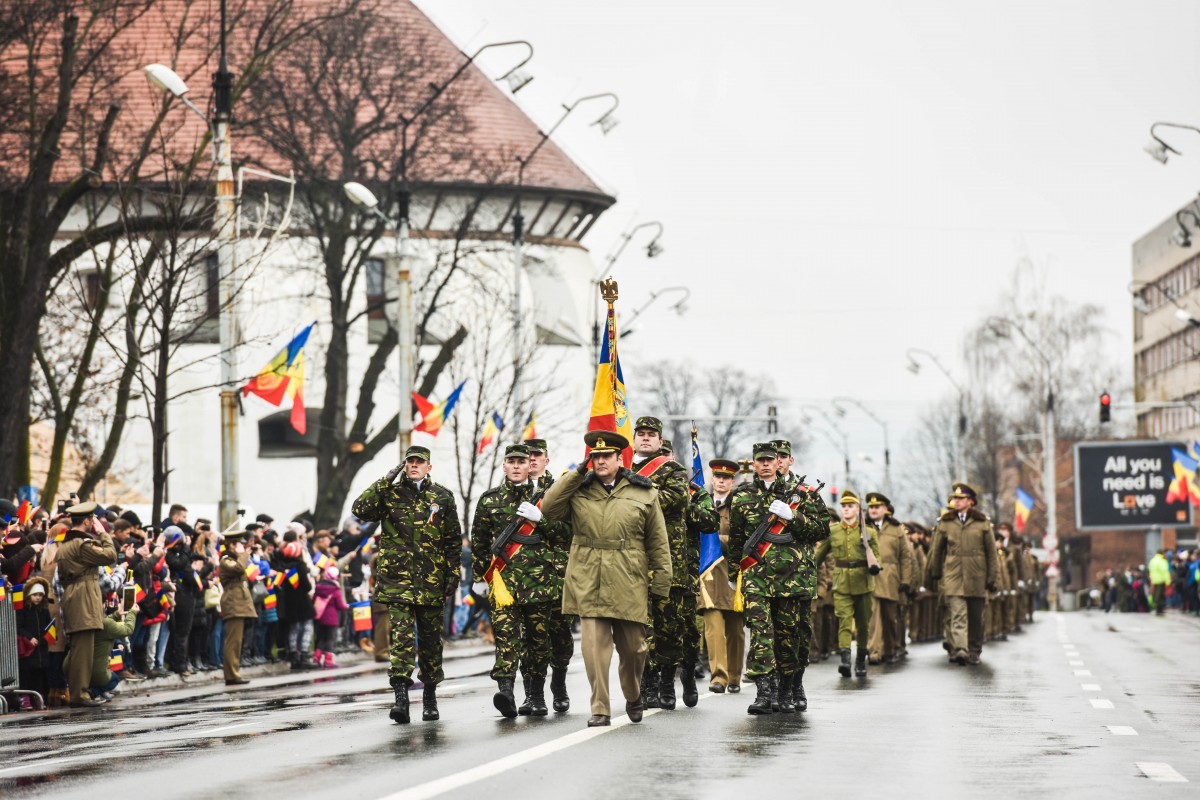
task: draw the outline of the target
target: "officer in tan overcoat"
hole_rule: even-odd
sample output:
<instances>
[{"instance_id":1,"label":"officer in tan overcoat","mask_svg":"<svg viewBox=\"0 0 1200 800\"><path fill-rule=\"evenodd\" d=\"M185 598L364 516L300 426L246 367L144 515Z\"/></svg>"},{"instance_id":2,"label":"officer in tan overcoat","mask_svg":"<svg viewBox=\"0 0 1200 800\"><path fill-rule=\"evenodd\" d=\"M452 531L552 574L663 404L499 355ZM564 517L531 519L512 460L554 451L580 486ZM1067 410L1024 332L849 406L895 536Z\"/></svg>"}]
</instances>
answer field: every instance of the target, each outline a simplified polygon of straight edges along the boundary
<instances>
[{"instance_id":1,"label":"officer in tan overcoat","mask_svg":"<svg viewBox=\"0 0 1200 800\"><path fill-rule=\"evenodd\" d=\"M730 459L718 458L709 462L712 475L711 497L720 522L719 534L722 556L708 569L701 572L697 605L703 612L704 636L709 659L710 677L709 691L739 693L745 650L745 625L743 613L734 610L735 593L729 581L728 558L737 557L728 551L730 508L729 499L734 487L739 465Z\"/></svg>"},{"instance_id":2,"label":"officer in tan overcoat","mask_svg":"<svg viewBox=\"0 0 1200 800\"><path fill-rule=\"evenodd\" d=\"M88 707L101 705L104 701L92 699L87 692L90 684L96 634L103 630L104 615L98 568L116 564L116 550L110 537L96 513L99 508L93 501L66 508L71 526L63 543L58 546L55 562L59 581L64 591L60 606L71 654L67 677L71 707Z\"/></svg>"},{"instance_id":3,"label":"officer in tan overcoat","mask_svg":"<svg viewBox=\"0 0 1200 800\"><path fill-rule=\"evenodd\" d=\"M880 492L869 492L866 497L868 515L878 534L882 571L875 581L874 601L868 646L871 663L895 663L904 647L904 640L901 601L906 600L920 580L914 555L903 526L891 513L891 501Z\"/></svg>"}]
</instances>

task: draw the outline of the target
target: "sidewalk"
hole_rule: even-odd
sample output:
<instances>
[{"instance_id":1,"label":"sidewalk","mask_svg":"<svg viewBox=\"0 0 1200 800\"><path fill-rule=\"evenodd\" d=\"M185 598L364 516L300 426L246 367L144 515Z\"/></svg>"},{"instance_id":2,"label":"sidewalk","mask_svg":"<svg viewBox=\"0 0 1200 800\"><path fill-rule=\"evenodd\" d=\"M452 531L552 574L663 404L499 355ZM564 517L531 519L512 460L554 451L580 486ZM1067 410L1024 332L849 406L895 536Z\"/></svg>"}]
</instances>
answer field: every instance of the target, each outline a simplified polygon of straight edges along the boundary
<instances>
[{"instance_id":1,"label":"sidewalk","mask_svg":"<svg viewBox=\"0 0 1200 800\"><path fill-rule=\"evenodd\" d=\"M127 708L167 702L179 702L195 698L267 687L278 687L309 682L317 679L326 680L345 678L372 672L386 671L388 660L378 661L358 649L337 656L339 668L292 671L288 662L241 668L241 675L253 682L246 687L226 687L222 670L197 673L185 678L173 673L166 677L136 682L122 682L111 702L102 707ZM444 660L448 661L494 655L494 647L482 638L444 642ZM12 711L0 717L0 725L17 720L29 720L35 715L54 715L75 713L79 710L63 708L38 711Z\"/></svg>"}]
</instances>

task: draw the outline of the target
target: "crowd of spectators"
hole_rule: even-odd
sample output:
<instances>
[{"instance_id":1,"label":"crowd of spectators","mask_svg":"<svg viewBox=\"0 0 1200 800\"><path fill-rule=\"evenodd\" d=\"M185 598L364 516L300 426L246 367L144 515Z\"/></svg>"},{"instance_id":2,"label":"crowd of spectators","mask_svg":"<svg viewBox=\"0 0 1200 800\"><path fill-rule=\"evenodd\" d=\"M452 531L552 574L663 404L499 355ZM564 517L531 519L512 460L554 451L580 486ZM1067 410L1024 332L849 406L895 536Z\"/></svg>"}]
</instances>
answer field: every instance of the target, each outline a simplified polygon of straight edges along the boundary
<instances>
[{"instance_id":1,"label":"crowd of spectators","mask_svg":"<svg viewBox=\"0 0 1200 800\"><path fill-rule=\"evenodd\" d=\"M1109 569L1097 575L1095 585L1086 599L1086 605L1101 607L1105 612L1148 613L1152 611L1160 615L1170 608L1200 616L1200 589L1197 582L1197 573L1200 568L1200 549L1189 551L1158 550L1146 565L1128 566L1123 569Z\"/></svg>"}]
</instances>

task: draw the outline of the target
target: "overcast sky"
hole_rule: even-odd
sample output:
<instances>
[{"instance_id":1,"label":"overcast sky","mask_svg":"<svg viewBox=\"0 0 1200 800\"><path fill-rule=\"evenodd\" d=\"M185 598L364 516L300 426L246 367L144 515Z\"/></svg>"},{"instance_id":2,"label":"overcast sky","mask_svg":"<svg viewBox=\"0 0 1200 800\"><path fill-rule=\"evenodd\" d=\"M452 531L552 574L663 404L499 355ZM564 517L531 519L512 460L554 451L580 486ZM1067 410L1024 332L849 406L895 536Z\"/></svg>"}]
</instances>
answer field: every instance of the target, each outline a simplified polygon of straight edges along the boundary
<instances>
[{"instance_id":1,"label":"overcast sky","mask_svg":"<svg viewBox=\"0 0 1200 800\"><path fill-rule=\"evenodd\" d=\"M895 462L903 463L906 431L925 406L950 392L947 381L929 368L915 378L905 368L908 347L926 348L957 368L963 332L990 309L1023 256L1049 268L1050 290L1105 307L1121 361L1130 370L1130 245L1200 190L1200 135L1175 131L1169 139L1186 155L1162 166L1141 152L1156 119L1199 124L1200 2L1074 2L644 2L566 3L561 0L418 0L418 5L468 52L487 42L523 37L535 45L534 81L517 96L522 108L545 127L557 118L560 103L603 90L619 94L621 125L604 138L582 107L555 137L618 201L585 240L599 262L633 219L664 222L666 254L652 261L631 246L616 268L625 303L640 305L651 290L686 283L693 289L686 317L675 316L664 302L647 312L623 350L632 408L639 414L637 363L687 354L692 341L696 362L733 363L772 375L782 395L797 403L854 395L889 421ZM847 419L852 451L879 452L880 428L866 418ZM815 438L809 472L841 462L822 439ZM511 56L499 50L485 65L503 73Z\"/></svg>"}]
</instances>

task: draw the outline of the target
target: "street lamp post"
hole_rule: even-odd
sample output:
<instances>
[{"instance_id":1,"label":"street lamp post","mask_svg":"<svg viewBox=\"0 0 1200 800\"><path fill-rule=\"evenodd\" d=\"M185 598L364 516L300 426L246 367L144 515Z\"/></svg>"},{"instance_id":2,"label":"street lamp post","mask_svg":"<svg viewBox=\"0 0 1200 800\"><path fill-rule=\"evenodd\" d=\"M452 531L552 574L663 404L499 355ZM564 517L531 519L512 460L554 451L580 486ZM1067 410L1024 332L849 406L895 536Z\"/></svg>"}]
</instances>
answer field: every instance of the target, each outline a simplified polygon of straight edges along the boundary
<instances>
[{"instance_id":1,"label":"street lamp post","mask_svg":"<svg viewBox=\"0 0 1200 800\"><path fill-rule=\"evenodd\" d=\"M838 403L849 403L855 405L865 414L881 426L883 430L884 446L884 481L887 492L892 494L892 487L890 467L890 456L889 433L887 423L859 401L850 397L843 396L833 398L832 403L839 416L844 416L845 410Z\"/></svg>"},{"instance_id":2,"label":"street lamp post","mask_svg":"<svg viewBox=\"0 0 1200 800\"><path fill-rule=\"evenodd\" d=\"M604 98L612 99L612 106L591 124L600 126L602 132L606 135L619 123L613 113L619 105L619 98L614 93L601 93L582 97L568 105L563 105L563 112L553 126L541 133L538 142L525 157L517 157L518 175L513 222L513 283L512 306L513 329L513 409L516 419L521 419L523 401L521 381L521 277L523 266L524 220L521 203L525 169L557 129L578 106L589 101Z\"/></svg>"},{"instance_id":3,"label":"street lamp post","mask_svg":"<svg viewBox=\"0 0 1200 800\"><path fill-rule=\"evenodd\" d=\"M1056 453L1057 447L1055 409L1051 362L1039 345L1033 340L1019 323L1007 317L991 317L986 321L996 336L1005 337L1008 329L1015 329L1037 355L1043 364L1046 392L1043 416L1042 446L1043 450L1043 499L1047 513L1046 536L1043 545L1049 552L1051 565L1058 565ZM1057 588L1055 580L1050 580L1050 605L1057 610Z\"/></svg>"},{"instance_id":4,"label":"street lamp post","mask_svg":"<svg viewBox=\"0 0 1200 800\"><path fill-rule=\"evenodd\" d=\"M219 63L212 80L213 111L210 119L184 95L189 91L185 83L173 70L161 64L152 64L145 67L146 76L155 86L174 95L209 124L213 140L216 174L214 228L217 247L219 309L218 320L220 361L221 493L218 508L219 524L224 531L237 521L239 484L237 384L236 267L236 199L232 166L230 127L232 113L233 75L228 68L226 43L227 29L226 0L220 0Z\"/></svg>"},{"instance_id":5,"label":"street lamp post","mask_svg":"<svg viewBox=\"0 0 1200 800\"><path fill-rule=\"evenodd\" d=\"M821 415L826 421L830 428L840 436L841 440L840 446L824 428L819 429L836 448L840 448L843 457L845 486L850 487L852 483L848 438L844 431L828 413L818 406L814 405L800 405L801 410L809 410ZM803 420L805 424L811 424L811 418L806 416Z\"/></svg>"},{"instance_id":6,"label":"street lamp post","mask_svg":"<svg viewBox=\"0 0 1200 800\"><path fill-rule=\"evenodd\" d=\"M916 357L923 356L932 362L942 373L955 389L958 395L958 417L952 471L954 475L953 480L965 479L963 451L963 442L967 429L967 419L965 411L965 392L950 372L940 361L934 353L920 348L910 348L906 354L910 362L907 368L915 375L919 373L921 365Z\"/></svg>"},{"instance_id":7,"label":"street lamp post","mask_svg":"<svg viewBox=\"0 0 1200 800\"><path fill-rule=\"evenodd\" d=\"M657 227L657 232L646 247L647 258L655 258L663 253L663 248L658 243L663 234L664 229L662 223L657 221L648 221L634 226L622 235L621 242L615 251L608 257L598 273L592 278L592 286L598 286L600 279L606 275L611 276L612 267L639 230L651 227ZM592 332L592 342L594 350L594 360L598 361L601 347L601 327L599 319L599 311L598 292L592 292L593 317Z\"/></svg>"}]
</instances>

